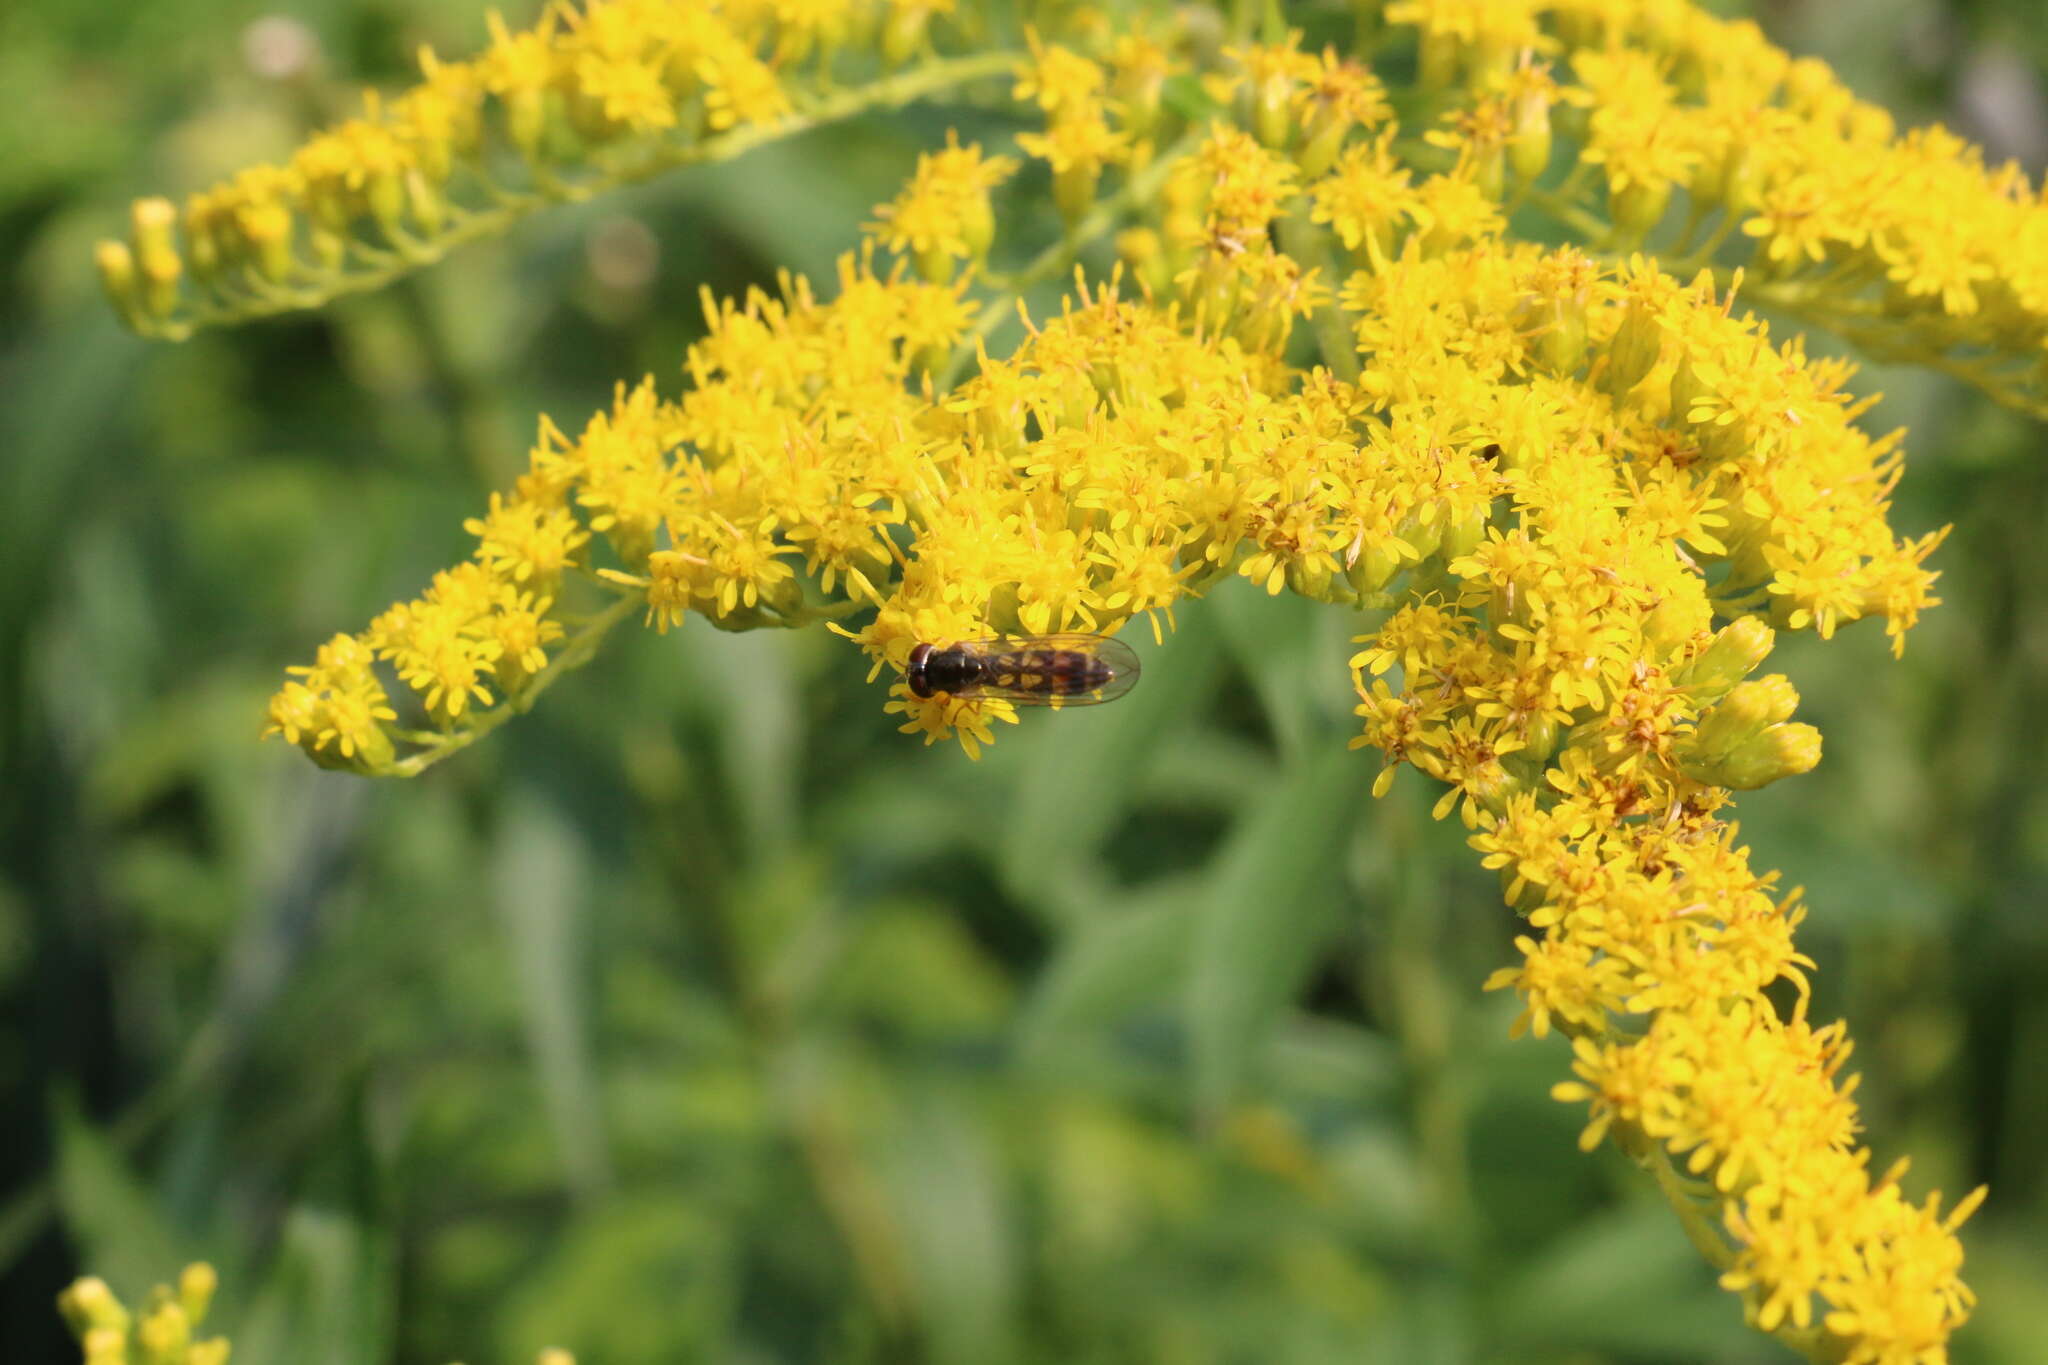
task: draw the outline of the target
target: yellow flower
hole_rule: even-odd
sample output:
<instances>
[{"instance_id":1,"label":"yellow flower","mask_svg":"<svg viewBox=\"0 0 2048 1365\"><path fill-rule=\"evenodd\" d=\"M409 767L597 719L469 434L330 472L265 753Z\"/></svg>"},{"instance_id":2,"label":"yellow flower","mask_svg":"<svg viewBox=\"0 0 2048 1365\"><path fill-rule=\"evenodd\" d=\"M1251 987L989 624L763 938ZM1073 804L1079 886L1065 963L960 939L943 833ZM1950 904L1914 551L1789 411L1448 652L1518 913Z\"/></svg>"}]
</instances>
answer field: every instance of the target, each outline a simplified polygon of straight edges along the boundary
<instances>
[{"instance_id":1,"label":"yellow flower","mask_svg":"<svg viewBox=\"0 0 2048 1365\"><path fill-rule=\"evenodd\" d=\"M890 250L912 255L926 279L941 282L950 277L952 259L980 260L986 255L996 230L989 192L1015 172L1016 162L1008 157L984 158L978 144L961 147L951 135L946 150L920 156L914 177L893 202L877 207L878 224L872 229Z\"/></svg>"}]
</instances>

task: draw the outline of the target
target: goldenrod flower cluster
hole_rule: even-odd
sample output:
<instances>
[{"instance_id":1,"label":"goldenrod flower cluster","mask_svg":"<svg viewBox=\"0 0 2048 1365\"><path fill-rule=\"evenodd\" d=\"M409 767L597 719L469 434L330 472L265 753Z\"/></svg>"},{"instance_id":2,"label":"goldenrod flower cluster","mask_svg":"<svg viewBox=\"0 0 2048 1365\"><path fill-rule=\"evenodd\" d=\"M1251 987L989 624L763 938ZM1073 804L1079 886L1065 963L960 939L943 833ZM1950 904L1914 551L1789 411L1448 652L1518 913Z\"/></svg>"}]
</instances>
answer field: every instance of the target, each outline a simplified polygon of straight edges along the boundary
<instances>
[{"instance_id":1,"label":"goldenrod flower cluster","mask_svg":"<svg viewBox=\"0 0 2048 1365\"><path fill-rule=\"evenodd\" d=\"M175 1288L160 1284L151 1290L139 1314L131 1314L104 1281L93 1276L77 1280L60 1294L57 1304L83 1350L84 1365L223 1365L228 1359L231 1344L222 1336L195 1341L194 1334L204 1322L218 1285L218 1276L209 1264L195 1263L182 1270Z\"/></svg>"},{"instance_id":2,"label":"goldenrod flower cluster","mask_svg":"<svg viewBox=\"0 0 2048 1365\"><path fill-rule=\"evenodd\" d=\"M1117 227L1126 274L1077 282L1008 356L981 347L1014 298L987 296L994 191L1016 163L955 141L924 159L822 295L801 278L738 302L711 299L679 395L642 381L571 437L544 420L525 475L472 523L474 557L296 670L271 705L272 729L320 762L376 774L415 773L517 712L627 614L664 630L692 611L726 630L828 623L862 649L907 732L977 750L1011 714L1001 700L912 694L899 678L918 643L1171 623L1173 604L1231 575L1372 616L1354 662L1364 747L1433 778L1529 925L1520 963L1492 981L1522 995L1526 1028L1571 1034L1589 1147L1610 1136L1651 1169L1756 1325L1830 1361L1930 1365L1969 1308L1955 1228L1981 1198L1912 1204L1858 1143L1843 1029L1808 1022L1797 902L1751 868L1726 813L1733 794L1811 769L1822 745L1786 677L1759 673L1777 632L1882 620L1896 647L1932 597L1934 534L1903 538L1887 525L1900 439L1864 430L1845 363L1816 360L1745 310L1754 294L1943 365L2024 406L2048 333L2044 213L2031 188L1936 131L1902 136L1818 68L1677 0L1417 0L1385 6L1394 42L1414 41L1425 115L1404 129L1371 63L1284 37L1219 45L1210 70L1197 32L1073 22L1012 58L1022 153L1047 161L1068 237L1021 280L1062 273L1088 235ZM674 79L663 25L735 24L762 72L821 42L757 11L619 0L496 42L474 73L534 63L594 144L683 121L742 118L739 77L696 59L679 86L581 75L595 33L635 34L622 61ZM1513 240L1522 212L1545 212L1583 240L1551 249ZM1787 1018L1763 994L1782 981L1799 999ZM1717 254L1751 242L1747 272Z\"/></svg>"},{"instance_id":3,"label":"goldenrod flower cluster","mask_svg":"<svg viewBox=\"0 0 2048 1365\"><path fill-rule=\"evenodd\" d=\"M188 1265L180 1274L176 1289L161 1285L152 1288L140 1317L132 1315L104 1281L96 1277L81 1278L66 1288L58 1298L58 1307L79 1340L86 1365L227 1365L231 1343L222 1336L194 1342L191 1334L204 1321L219 1283L214 1267L203 1262ZM560 1348L545 1348L536 1355L535 1365L575 1365L574 1355Z\"/></svg>"},{"instance_id":4,"label":"goldenrod flower cluster","mask_svg":"<svg viewBox=\"0 0 2048 1365\"><path fill-rule=\"evenodd\" d=\"M1518 72L1539 58L1557 66L1562 87L1553 122L1581 148L1575 173L1561 185L1534 189L1529 202L1560 208L1567 224L1610 246L1628 248L1682 217L1666 255L1698 265L1707 263L1731 236L1750 242L1751 294L1852 338L1874 355L1942 368L2039 417L2048 413L2048 202L2017 165L1988 166L1979 150L1939 126L1900 133L1888 111L1855 98L1823 62L1794 58L1768 42L1753 22L1720 20L1684 0L1416 0L1387 6L1388 17L1419 27L1425 79L1465 82L1478 106L1514 111L1526 127L1530 105L1514 98ZM1605 187L1604 222L1573 194L1593 184ZM1527 183L1541 170L1518 165Z\"/></svg>"},{"instance_id":5,"label":"goldenrod flower cluster","mask_svg":"<svg viewBox=\"0 0 2048 1365\"><path fill-rule=\"evenodd\" d=\"M928 63L904 79L876 81L851 97L836 91L837 67L868 76L901 68L928 50L930 19L951 6L938 0L822 0L781 5L744 0L605 0L580 7L552 0L533 29L514 33L493 13L490 47L473 61L452 62L421 53L422 82L396 100L367 93L363 113L309 140L284 166L255 166L176 205L162 197L136 201L128 240L101 242L97 260L109 294L131 327L177 338L202 325L317 305L343 292L375 286L550 202L575 199L685 162L732 154L768 130L786 131L1007 66L984 55L953 66Z\"/></svg>"}]
</instances>

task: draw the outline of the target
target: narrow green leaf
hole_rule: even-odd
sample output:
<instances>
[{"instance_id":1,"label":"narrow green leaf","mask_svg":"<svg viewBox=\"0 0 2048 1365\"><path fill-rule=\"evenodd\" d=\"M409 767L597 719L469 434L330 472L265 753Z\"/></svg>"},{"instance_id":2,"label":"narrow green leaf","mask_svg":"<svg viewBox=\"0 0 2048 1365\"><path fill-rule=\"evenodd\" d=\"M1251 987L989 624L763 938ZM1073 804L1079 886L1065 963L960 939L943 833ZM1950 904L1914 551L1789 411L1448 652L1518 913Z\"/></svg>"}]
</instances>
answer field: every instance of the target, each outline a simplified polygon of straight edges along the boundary
<instances>
[{"instance_id":1,"label":"narrow green leaf","mask_svg":"<svg viewBox=\"0 0 2048 1365\"><path fill-rule=\"evenodd\" d=\"M1333 720L1348 710L1349 687L1346 663L1349 637L1357 631L1352 614L1288 593L1271 598L1246 582L1233 581L1223 585L1205 601L1213 611L1227 655L1243 670L1259 698L1284 758L1296 763L1325 738Z\"/></svg>"},{"instance_id":2,"label":"narrow green leaf","mask_svg":"<svg viewBox=\"0 0 2048 1365\"><path fill-rule=\"evenodd\" d=\"M905 1126L893 1143L889 1171L892 1194L910 1261L920 1320L932 1343L933 1360L997 1364L1016 1356L1017 1251L1012 1243L1014 1221L1004 1204L999 1168L985 1132L952 1100L934 1093L908 1109Z\"/></svg>"},{"instance_id":3,"label":"narrow green leaf","mask_svg":"<svg viewBox=\"0 0 2048 1365\"><path fill-rule=\"evenodd\" d=\"M286 1217L279 1249L240 1323L219 1325L232 1332L236 1365L377 1365L388 1358L394 1323L396 1261L390 1236L347 1210L309 1203L295 1206Z\"/></svg>"},{"instance_id":4,"label":"narrow green leaf","mask_svg":"<svg viewBox=\"0 0 2048 1365\"><path fill-rule=\"evenodd\" d=\"M132 1302L153 1285L173 1281L184 1264L199 1257L196 1247L170 1224L150 1186L125 1160L98 1127L80 1113L74 1101L66 1099L58 1104L56 1127L56 1197L66 1233L78 1247L84 1272L105 1278L125 1300Z\"/></svg>"},{"instance_id":5,"label":"narrow green leaf","mask_svg":"<svg viewBox=\"0 0 2048 1365\"><path fill-rule=\"evenodd\" d=\"M1041 974L1019 1018L1017 1038L1020 1051L1027 1059L1040 1058L1064 1035L1105 1023L1160 997L1183 982L1197 916L1200 880L1187 876L1158 883L1130 898L1132 903L1093 918L1069 930L1049 968Z\"/></svg>"},{"instance_id":6,"label":"narrow green leaf","mask_svg":"<svg viewBox=\"0 0 2048 1365\"><path fill-rule=\"evenodd\" d=\"M1188 612L1181 628L1157 649L1136 637L1145 671L1138 687L1114 705L1028 720L1043 721L1028 738L1033 751L1017 780L1015 798L1004 824L1000 858L1005 885L1025 904L1080 914L1091 891L1053 881L1057 870L1076 868L1117 828L1157 755L1191 725L1191 718L1212 692L1221 662L1219 643L1206 612Z\"/></svg>"},{"instance_id":7,"label":"narrow green leaf","mask_svg":"<svg viewBox=\"0 0 2048 1365\"><path fill-rule=\"evenodd\" d=\"M1247 796L1245 810L1213 861L1195 932L1187 1000L1196 1100L1203 1112L1212 1112L1236 1095L1313 963L1338 903L1333 888L1343 837L1365 807L1370 773L1356 755L1333 742L1285 776L1274 790Z\"/></svg>"},{"instance_id":8,"label":"narrow green leaf","mask_svg":"<svg viewBox=\"0 0 2048 1365\"><path fill-rule=\"evenodd\" d=\"M516 976L518 1005L569 1186L587 1197L609 1182L597 1076L589 1046L585 922L591 873L586 847L554 807L522 788L507 798L494 864L494 896L510 949Z\"/></svg>"}]
</instances>

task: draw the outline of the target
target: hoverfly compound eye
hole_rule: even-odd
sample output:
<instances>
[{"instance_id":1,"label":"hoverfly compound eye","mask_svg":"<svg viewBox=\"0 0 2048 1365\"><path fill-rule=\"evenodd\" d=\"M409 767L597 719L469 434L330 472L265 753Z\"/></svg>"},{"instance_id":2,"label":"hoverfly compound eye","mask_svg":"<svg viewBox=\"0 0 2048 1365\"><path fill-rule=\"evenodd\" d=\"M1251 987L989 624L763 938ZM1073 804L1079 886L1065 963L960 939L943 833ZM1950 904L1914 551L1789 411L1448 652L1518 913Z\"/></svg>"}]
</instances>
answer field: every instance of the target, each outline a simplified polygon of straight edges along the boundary
<instances>
[{"instance_id":1,"label":"hoverfly compound eye","mask_svg":"<svg viewBox=\"0 0 2048 1365\"><path fill-rule=\"evenodd\" d=\"M918 643L909 654L906 681L911 693L921 699L928 699L934 694L927 675L927 664L934 647L929 643Z\"/></svg>"}]
</instances>

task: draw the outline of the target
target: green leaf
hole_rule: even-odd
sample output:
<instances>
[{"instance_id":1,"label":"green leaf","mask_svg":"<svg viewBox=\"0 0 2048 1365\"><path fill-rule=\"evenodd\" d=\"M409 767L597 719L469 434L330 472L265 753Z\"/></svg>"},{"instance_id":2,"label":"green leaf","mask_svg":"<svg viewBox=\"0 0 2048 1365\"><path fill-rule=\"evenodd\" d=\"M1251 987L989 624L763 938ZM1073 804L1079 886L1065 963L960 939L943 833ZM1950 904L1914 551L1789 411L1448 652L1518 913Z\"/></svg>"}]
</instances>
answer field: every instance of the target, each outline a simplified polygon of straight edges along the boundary
<instances>
[{"instance_id":1,"label":"green leaf","mask_svg":"<svg viewBox=\"0 0 2048 1365\"><path fill-rule=\"evenodd\" d=\"M276 1250L239 1321L225 1318L214 1326L232 1338L237 1365L380 1365L390 1357L396 1329L397 1275L396 1233L387 1210L386 1160L374 1142L365 1087L356 1084L342 1113L315 1150L303 1191L286 1214Z\"/></svg>"},{"instance_id":2,"label":"green leaf","mask_svg":"<svg viewBox=\"0 0 2048 1365\"><path fill-rule=\"evenodd\" d=\"M1168 879L1127 898L1131 903L1083 923L1066 934L1051 965L1039 977L1020 1016L1017 1029L1018 1049L1027 1060L1042 1059L1062 1036L1111 1021L1163 995L1183 981L1196 922L1200 880L1192 876Z\"/></svg>"},{"instance_id":3,"label":"green leaf","mask_svg":"<svg viewBox=\"0 0 2048 1365\"><path fill-rule=\"evenodd\" d=\"M513 959L518 1007L569 1186L581 1194L593 1194L609 1183L606 1140L601 1124L600 1086L590 1050L586 923L592 874L587 847L557 809L524 787L508 797L494 859L494 895Z\"/></svg>"},{"instance_id":4,"label":"green leaf","mask_svg":"<svg viewBox=\"0 0 2048 1365\"><path fill-rule=\"evenodd\" d=\"M994 1364L1014 1358L1016 1348L1017 1252L1012 1243L1013 1219L1004 1204L999 1168L985 1133L955 1101L933 1093L909 1108L903 1128L894 1135L889 1163L890 1185L909 1260L923 1328L930 1336L933 1360Z\"/></svg>"},{"instance_id":5,"label":"green leaf","mask_svg":"<svg viewBox=\"0 0 2048 1365\"><path fill-rule=\"evenodd\" d=\"M736 1297L730 1245L735 1228L723 1224L699 1191L642 1190L608 1204L537 1245L541 1260L497 1318L498 1360L528 1362L545 1346L575 1349L581 1361L724 1361ZM479 1355L487 1326L478 1324Z\"/></svg>"},{"instance_id":6,"label":"green leaf","mask_svg":"<svg viewBox=\"0 0 2048 1365\"><path fill-rule=\"evenodd\" d=\"M74 1100L65 1099L58 1103L56 1126L56 1198L65 1229L79 1249L83 1271L103 1277L131 1307L151 1285L172 1282L183 1265L201 1257L195 1245L170 1224L151 1188L118 1152L100 1129L80 1113Z\"/></svg>"},{"instance_id":7,"label":"green leaf","mask_svg":"<svg viewBox=\"0 0 2048 1365\"><path fill-rule=\"evenodd\" d=\"M1192 611L1161 649L1144 648L1134 631L1125 635L1140 647L1144 673L1136 689L1112 706L1026 719L1042 721L1027 738L1032 750L1016 780L1015 795L1003 825L1000 865L1006 886L1023 904L1045 908L1062 921L1081 917L1099 900L1104 890L1073 874L1093 862L1089 856L1115 829L1133 804L1144 778L1158 756L1188 731L1213 690L1221 662L1218 638L1206 612Z\"/></svg>"},{"instance_id":8,"label":"green leaf","mask_svg":"<svg viewBox=\"0 0 2048 1365\"><path fill-rule=\"evenodd\" d=\"M240 1324L221 1324L221 1330L232 1332L236 1365L373 1365L388 1358L394 1323L396 1262L391 1236L344 1209L309 1203L296 1205L286 1217L279 1249Z\"/></svg>"},{"instance_id":9,"label":"green leaf","mask_svg":"<svg viewBox=\"0 0 2048 1365\"><path fill-rule=\"evenodd\" d=\"M1288 593L1270 598L1247 582L1234 580L1221 586L1206 602L1213 611L1227 654L1243 671L1260 701L1284 759L1296 763L1327 739L1333 720L1348 711L1348 641L1357 628L1352 613Z\"/></svg>"},{"instance_id":10,"label":"green leaf","mask_svg":"<svg viewBox=\"0 0 2048 1365\"><path fill-rule=\"evenodd\" d=\"M1665 1205L1645 1199L1615 1213L1583 1220L1569 1227L1490 1295L1495 1340L1526 1345L1544 1343L1583 1348L1597 1347L1633 1355L1666 1355L1675 1359L1734 1356L1755 1339L1743 1326L1738 1304L1712 1287L1712 1272L1703 1266Z\"/></svg>"},{"instance_id":11,"label":"green leaf","mask_svg":"<svg viewBox=\"0 0 2048 1365\"><path fill-rule=\"evenodd\" d=\"M1371 774L1355 754L1333 743L1282 778L1276 790L1248 795L1244 811L1210 866L1209 889L1200 904L1186 1001L1197 1107L1210 1114L1236 1096L1313 963L1338 903L1332 889L1341 844L1367 793Z\"/></svg>"}]
</instances>

